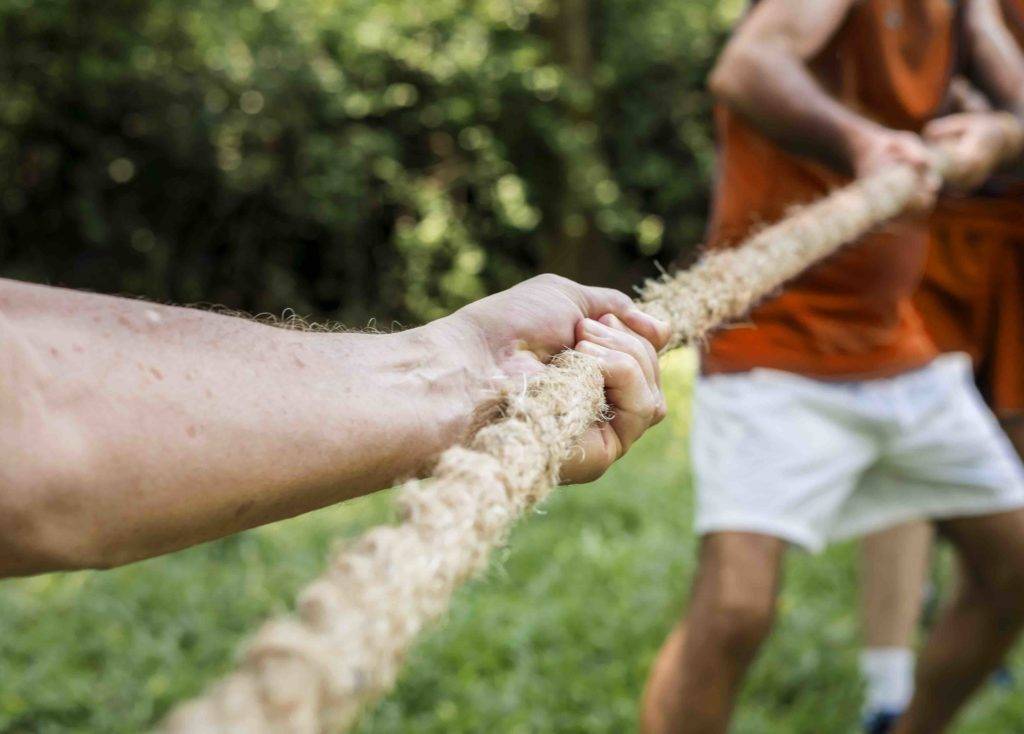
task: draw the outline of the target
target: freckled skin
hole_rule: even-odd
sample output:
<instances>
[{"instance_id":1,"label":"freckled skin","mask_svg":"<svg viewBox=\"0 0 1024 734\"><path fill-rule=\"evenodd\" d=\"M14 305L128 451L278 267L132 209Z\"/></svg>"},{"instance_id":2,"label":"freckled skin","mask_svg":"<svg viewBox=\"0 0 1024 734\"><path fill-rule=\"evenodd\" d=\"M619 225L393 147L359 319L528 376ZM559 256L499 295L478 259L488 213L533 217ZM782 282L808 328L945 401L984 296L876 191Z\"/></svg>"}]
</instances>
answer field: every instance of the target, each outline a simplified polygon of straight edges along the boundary
<instances>
[{"instance_id":1,"label":"freckled skin","mask_svg":"<svg viewBox=\"0 0 1024 734\"><path fill-rule=\"evenodd\" d=\"M240 504L235 511L234 514L235 519L239 519L245 516L256 504L254 500L249 500Z\"/></svg>"},{"instance_id":2,"label":"freckled skin","mask_svg":"<svg viewBox=\"0 0 1024 734\"><path fill-rule=\"evenodd\" d=\"M505 346L528 342L532 353L523 356L534 370L560 350L589 343L574 331L588 314L617 313L632 325L592 339L602 371L617 418L594 426L579 455L564 468L566 481L596 477L663 412L664 400L658 385L655 351L669 339L667 327L636 310L626 295L549 276L532 280L423 327L390 335L288 331L236 317L1 280L0 295L8 305L0 315L0 498L0 577L82 567L109 567L176 550L383 488L428 469L440 451L463 438L477 405L491 399L497 382L525 378ZM56 361L49 349L65 352L85 344L75 359Z\"/></svg>"}]
</instances>

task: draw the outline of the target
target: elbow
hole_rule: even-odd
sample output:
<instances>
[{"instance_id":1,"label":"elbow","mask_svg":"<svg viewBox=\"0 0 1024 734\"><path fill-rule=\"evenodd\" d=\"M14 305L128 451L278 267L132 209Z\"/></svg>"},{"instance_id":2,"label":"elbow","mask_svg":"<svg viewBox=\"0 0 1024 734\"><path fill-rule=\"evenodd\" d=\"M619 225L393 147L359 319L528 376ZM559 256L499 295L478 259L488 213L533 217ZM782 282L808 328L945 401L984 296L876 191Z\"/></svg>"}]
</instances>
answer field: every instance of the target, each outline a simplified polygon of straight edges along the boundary
<instances>
[{"instance_id":1,"label":"elbow","mask_svg":"<svg viewBox=\"0 0 1024 734\"><path fill-rule=\"evenodd\" d=\"M728 106L733 107L741 106L745 96L747 87L746 80L750 78L752 72L749 61L748 54L741 49L727 47L714 67L708 79L708 88L715 100Z\"/></svg>"},{"instance_id":2,"label":"elbow","mask_svg":"<svg viewBox=\"0 0 1024 734\"><path fill-rule=\"evenodd\" d=\"M731 68L723 64L721 59L715 66L708 78L708 89L713 98L719 102L726 102L732 92L735 85Z\"/></svg>"}]
</instances>

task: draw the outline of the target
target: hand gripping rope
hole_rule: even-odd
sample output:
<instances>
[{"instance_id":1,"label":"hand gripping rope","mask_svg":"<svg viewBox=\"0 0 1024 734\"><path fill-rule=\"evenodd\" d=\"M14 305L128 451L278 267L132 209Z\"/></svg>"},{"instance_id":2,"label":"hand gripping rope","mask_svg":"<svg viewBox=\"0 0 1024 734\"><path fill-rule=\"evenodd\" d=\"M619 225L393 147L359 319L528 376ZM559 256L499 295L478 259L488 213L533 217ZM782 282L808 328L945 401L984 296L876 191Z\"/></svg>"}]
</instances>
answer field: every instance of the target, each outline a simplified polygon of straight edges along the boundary
<instances>
[{"instance_id":1,"label":"hand gripping rope","mask_svg":"<svg viewBox=\"0 0 1024 734\"><path fill-rule=\"evenodd\" d=\"M486 566L491 551L505 542L513 522L548 496L557 484L559 469L587 430L605 411L601 374L592 358L566 351L520 392L506 394L499 418L479 429L467 443L444 451L431 478L406 482L400 496L401 524L373 528L332 557L326 571L299 594L296 614L266 622L245 648L238 668L197 699L177 707L161 727L166 734L314 734L346 730L363 709L391 690L415 636L447 610L454 590ZM639 307L671 324L670 348L701 341L714 329L747 313L751 307L810 266L903 211L921 184L917 174L909 167L898 167L853 183L812 204L794 210L786 219L757 233L735 249L710 251L691 269L646 282L641 291ZM955 167L942 155L938 170L945 175Z\"/></svg>"}]
</instances>

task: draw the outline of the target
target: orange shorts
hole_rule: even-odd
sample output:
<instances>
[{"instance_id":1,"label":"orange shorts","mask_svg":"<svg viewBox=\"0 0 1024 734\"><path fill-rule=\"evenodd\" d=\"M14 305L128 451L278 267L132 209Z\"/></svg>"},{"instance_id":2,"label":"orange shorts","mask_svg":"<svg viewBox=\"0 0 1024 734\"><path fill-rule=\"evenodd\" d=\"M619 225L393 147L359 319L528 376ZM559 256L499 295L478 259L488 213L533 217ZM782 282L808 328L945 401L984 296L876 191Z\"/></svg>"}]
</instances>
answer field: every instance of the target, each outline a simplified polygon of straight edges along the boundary
<instances>
[{"instance_id":1,"label":"orange shorts","mask_svg":"<svg viewBox=\"0 0 1024 734\"><path fill-rule=\"evenodd\" d=\"M924 279L915 297L915 303L940 351L966 351L973 360L978 387L994 412L1002 417L1024 414L1024 200L989 198L945 198L939 202L931 222L931 240Z\"/></svg>"}]
</instances>

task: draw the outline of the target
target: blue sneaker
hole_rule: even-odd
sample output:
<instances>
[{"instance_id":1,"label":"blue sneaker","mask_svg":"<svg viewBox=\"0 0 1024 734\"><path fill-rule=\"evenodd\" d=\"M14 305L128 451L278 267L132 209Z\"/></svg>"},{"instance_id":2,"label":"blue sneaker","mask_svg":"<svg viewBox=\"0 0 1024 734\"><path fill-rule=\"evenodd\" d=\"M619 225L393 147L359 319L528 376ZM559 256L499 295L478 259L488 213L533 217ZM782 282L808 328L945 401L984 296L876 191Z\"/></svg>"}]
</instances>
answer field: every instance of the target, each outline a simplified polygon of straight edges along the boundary
<instances>
[{"instance_id":1,"label":"blue sneaker","mask_svg":"<svg viewBox=\"0 0 1024 734\"><path fill-rule=\"evenodd\" d=\"M864 718L864 734L889 734L893 729L900 715L900 712L882 711L878 711Z\"/></svg>"}]
</instances>

